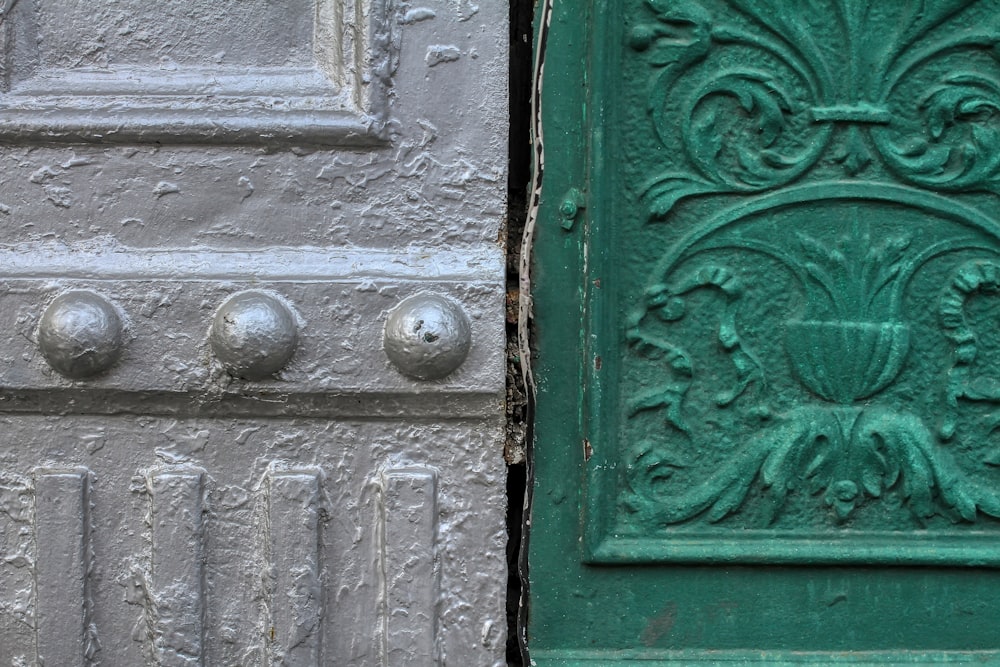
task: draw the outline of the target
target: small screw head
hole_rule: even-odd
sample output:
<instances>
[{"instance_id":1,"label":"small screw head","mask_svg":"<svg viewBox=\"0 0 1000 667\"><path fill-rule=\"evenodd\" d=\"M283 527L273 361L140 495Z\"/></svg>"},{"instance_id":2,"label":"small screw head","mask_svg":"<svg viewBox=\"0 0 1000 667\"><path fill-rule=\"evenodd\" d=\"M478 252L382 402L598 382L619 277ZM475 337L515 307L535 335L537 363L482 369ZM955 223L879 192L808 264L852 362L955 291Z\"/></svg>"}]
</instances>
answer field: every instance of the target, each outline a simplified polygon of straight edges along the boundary
<instances>
[{"instance_id":1,"label":"small screw head","mask_svg":"<svg viewBox=\"0 0 1000 667\"><path fill-rule=\"evenodd\" d=\"M560 212L563 217L568 218L572 218L576 216L578 212L578 207L576 203L570 199L566 199L561 203Z\"/></svg>"}]
</instances>

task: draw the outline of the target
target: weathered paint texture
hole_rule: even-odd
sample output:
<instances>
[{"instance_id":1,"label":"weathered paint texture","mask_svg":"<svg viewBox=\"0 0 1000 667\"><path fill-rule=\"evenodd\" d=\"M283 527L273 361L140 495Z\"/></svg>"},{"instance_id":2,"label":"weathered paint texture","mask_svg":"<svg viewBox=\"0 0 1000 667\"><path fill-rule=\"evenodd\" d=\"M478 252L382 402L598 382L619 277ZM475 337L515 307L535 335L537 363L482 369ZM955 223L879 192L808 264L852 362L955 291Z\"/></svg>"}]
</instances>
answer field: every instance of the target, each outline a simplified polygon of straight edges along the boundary
<instances>
[{"instance_id":1,"label":"weathered paint texture","mask_svg":"<svg viewBox=\"0 0 1000 667\"><path fill-rule=\"evenodd\" d=\"M0 536L0 665L502 665L504 656L503 231L507 136L507 10L502 3L305 0L167 3L22 0L8 4L0 29L0 287ZM453 307L468 349L422 380L391 362L384 347L388 314L415 295L430 295Z\"/></svg>"}]
</instances>

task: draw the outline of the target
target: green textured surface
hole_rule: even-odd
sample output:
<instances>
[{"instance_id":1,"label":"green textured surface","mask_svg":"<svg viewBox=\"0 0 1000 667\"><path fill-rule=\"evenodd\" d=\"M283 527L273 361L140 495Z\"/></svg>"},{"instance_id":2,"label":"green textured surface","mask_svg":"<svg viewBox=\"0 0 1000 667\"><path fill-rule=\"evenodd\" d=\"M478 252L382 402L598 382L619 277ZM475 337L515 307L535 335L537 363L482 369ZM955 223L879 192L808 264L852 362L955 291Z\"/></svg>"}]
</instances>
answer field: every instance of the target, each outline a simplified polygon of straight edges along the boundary
<instances>
[{"instance_id":1,"label":"green textured surface","mask_svg":"<svg viewBox=\"0 0 1000 667\"><path fill-rule=\"evenodd\" d=\"M556 1L545 59L543 102L545 169L534 266L538 399L531 529L529 647L538 665L717 662L907 664L959 661L996 663L1000 638L1000 438L1000 206L1000 1L866 2L850 0ZM577 217L566 225L568 196Z\"/></svg>"}]
</instances>

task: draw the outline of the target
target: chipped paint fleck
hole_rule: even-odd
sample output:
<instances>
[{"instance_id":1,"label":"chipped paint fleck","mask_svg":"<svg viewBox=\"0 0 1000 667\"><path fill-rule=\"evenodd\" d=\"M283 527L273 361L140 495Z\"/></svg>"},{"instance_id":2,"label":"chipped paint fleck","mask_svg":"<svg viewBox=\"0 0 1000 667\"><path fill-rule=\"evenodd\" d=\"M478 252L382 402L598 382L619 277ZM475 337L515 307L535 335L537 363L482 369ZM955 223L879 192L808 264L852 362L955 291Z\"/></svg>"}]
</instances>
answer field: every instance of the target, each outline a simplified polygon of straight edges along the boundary
<instances>
[{"instance_id":1,"label":"chipped paint fleck","mask_svg":"<svg viewBox=\"0 0 1000 667\"><path fill-rule=\"evenodd\" d=\"M457 46L451 45L431 45L427 47L427 53L425 59L430 68L442 63L457 61L461 56L461 51Z\"/></svg>"},{"instance_id":2,"label":"chipped paint fleck","mask_svg":"<svg viewBox=\"0 0 1000 667\"><path fill-rule=\"evenodd\" d=\"M434 10L426 7L419 7L415 8L412 8L406 11L401 20L402 24L410 24L435 18L436 14Z\"/></svg>"}]
</instances>

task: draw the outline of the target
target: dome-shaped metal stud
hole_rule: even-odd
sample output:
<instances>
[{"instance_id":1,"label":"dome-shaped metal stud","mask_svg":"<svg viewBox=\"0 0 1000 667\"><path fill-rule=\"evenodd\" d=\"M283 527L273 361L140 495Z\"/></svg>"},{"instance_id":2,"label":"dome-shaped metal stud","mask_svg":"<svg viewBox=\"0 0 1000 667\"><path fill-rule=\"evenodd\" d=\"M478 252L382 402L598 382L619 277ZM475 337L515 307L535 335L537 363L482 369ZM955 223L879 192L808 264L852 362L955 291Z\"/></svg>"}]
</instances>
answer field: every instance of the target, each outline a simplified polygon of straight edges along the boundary
<instances>
[{"instance_id":1,"label":"dome-shaped metal stud","mask_svg":"<svg viewBox=\"0 0 1000 667\"><path fill-rule=\"evenodd\" d=\"M124 346L122 318L114 304L100 294L85 290L72 290L57 296L49 305L40 319L37 338L40 351L51 367L64 376L73 379L87 378L104 372L116 363Z\"/></svg>"},{"instance_id":2,"label":"dome-shaped metal stud","mask_svg":"<svg viewBox=\"0 0 1000 667\"><path fill-rule=\"evenodd\" d=\"M439 295L423 293L409 297L398 304L389 314L385 327L383 344L386 354L400 372L413 378L428 380L443 378L458 368L465 360L471 346L471 329L468 317L460 306Z\"/></svg>"},{"instance_id":3,"label":"dome-shaped metal stud","mask_svg":"<svg viewBox=\"0 0 1000 667\"><path fill-rule=\"evenodd\" d=\"M250 380L257 380L267 378L283 368L293 355L297 345L298 329L296 318L287 306L278 298L262 292L250 291L233 295L219 308L214 318L209 338L213 352L229 373L235 376Z\"/></svg>"}]
</instances>

